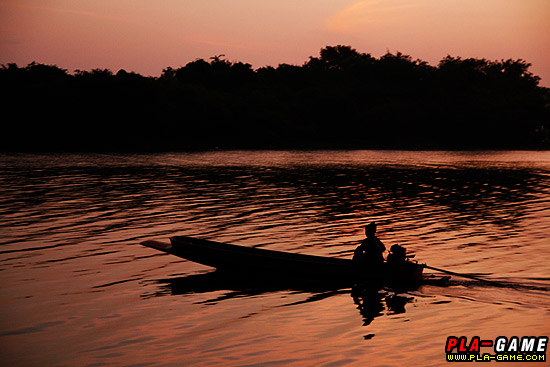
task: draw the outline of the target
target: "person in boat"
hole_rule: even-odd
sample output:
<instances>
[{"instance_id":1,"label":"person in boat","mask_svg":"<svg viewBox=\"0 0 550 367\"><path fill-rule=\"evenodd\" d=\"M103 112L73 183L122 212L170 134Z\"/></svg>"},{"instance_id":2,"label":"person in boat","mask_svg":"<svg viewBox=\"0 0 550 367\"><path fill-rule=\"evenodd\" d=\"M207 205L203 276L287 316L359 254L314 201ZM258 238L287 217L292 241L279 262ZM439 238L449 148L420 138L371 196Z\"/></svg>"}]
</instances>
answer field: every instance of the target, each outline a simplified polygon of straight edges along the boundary
<instances>
[{"instance_id":1,"label":"person in boat","mask_svg":"<svg viewBox=\"0 0 550 367\"><path fill-rule=\"evenodd\" d=\"M384 262L384 258L383 254L386 249L384 245L376 236L376 232L377 226L375 222L373 222L365 226L365 235L366 237L355 250L352 260L358 269L375 269L381 267Z\"/></svg>"}]
</instances>

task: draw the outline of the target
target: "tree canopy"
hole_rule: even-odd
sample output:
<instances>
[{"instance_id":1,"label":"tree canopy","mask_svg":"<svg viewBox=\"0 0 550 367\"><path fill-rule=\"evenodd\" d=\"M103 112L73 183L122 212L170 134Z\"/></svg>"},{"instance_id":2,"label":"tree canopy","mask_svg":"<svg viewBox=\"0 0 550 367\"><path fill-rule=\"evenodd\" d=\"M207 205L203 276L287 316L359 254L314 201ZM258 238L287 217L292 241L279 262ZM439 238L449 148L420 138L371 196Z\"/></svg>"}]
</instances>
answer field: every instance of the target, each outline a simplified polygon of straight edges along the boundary
<instances>
[{"instance_id":1,"label":"tree canopy","mask_svg":"<svg viewBox=\"0 0 550 367\"><path fill-rule=\"evenodd\" d=\"M221 54L208 60L198 59L178 68L166 67L159 77L147 77L123 70L114 73L108 69L78 70L71 73L54 65L45 65L34 62L24 67L8 64L0 67L0 79L5 116L15 116L3 123L2 151L161 151L223 148L228 149L315 148L468 149L550 149L550 92L539 84L540 79L529 71L530 64L523 60L488 60L447 56L434 66L401 53L389 53L377 58L348 46L339 45L323 47L318 56L309 58L303 65L282 64L254 69L250 64L228 60Z\"/></svg>"}]
</instances>

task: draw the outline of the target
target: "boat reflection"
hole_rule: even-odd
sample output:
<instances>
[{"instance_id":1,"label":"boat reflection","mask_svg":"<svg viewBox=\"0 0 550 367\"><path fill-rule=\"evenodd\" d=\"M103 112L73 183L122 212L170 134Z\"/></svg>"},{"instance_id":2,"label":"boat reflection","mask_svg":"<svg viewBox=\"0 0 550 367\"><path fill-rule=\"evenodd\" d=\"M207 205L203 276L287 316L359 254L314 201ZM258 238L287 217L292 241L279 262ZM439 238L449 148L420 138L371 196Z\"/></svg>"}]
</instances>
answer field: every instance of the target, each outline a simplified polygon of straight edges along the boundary
<instances>
[{"instance_id":1,"label":"boat reflection","mask_svg":"<svg viewBox=\"0 0 550 367\"><path fill-rule=\"evenodd\" d=\"M414 300L413 296L402 293L398 293L393 290L362 285L354 285L351 290L351 296L359 311L363 319L363 326L367 326L371 324L374 319L385 314L401 314L406 312L405 306ZM363 337L366 339L371 339L375 334L368 334Z\"/></svg>"},{"instance_id":2,"label":"boat reflection","mask_svg":"<svg viewBox=\"0 0 550 367\"><path fill-rule=\"evenodd\" d=\"M250 276L217 270L211 272L191 275L182 277L157 280L161 287L154 293L143 295L144 298L171 295L187 295L199 293L212 293L214 297L197 302L201 304L214 305L226 300L237 298L251 297L263 294L285 291L309 295L303 300L282 305L289 306L320 301L333 296L343 294L349 294L353 300L363 319L363 326L369 326L375 318L385 315L401 314L406 312L406 304L413 301L415 297L406 292L416 289L416 287L394 289L378 285L352 284L348 281L325 281L321 282L313 280L255 276ZM374 334L367 334L364 339L370 339Z\"/></svg>"},{"instance_id":3,"label":"boat reflection","mask_svg":"<svg viewBox=\"0 0 550 367\"><path fill-rule=\"evenodd\" d=\"M226 291L221 295L203 302L202 303L214 304L227 299L238 298L282 291L287 291L309 293L317 296L328 293L327 297L333 294L345 293L349 293L350 286L349 281L338 280L330 281L325 279L321 282L309 279L295 279L286 277L264 276L257 274L253 276L232 272L226 272L219 270L206 273L195 274L182 277L159 280L156 281L161 285L160 289L153 294L145 295L145 297L168 295L182 295L196 293L206 293L222 291Z\"/></svg>"}]
</instances>

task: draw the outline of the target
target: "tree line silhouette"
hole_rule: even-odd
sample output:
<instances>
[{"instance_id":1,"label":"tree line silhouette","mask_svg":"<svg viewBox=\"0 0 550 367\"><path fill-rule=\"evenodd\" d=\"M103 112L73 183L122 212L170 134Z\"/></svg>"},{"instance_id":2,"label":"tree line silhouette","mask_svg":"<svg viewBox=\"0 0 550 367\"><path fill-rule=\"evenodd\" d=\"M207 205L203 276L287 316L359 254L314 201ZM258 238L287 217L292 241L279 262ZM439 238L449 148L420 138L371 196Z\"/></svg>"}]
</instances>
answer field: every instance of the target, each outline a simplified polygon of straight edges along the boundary
<instances>
[{"instance_id":1,"label":"tree line silhouette","mask_svg":"<svg viewBox=\"0 0 550 367\"><path fill-rule=\"evenodd\" d=\"M496 61L448 56L434 66L401 53L388 53L378 58L343 45L326 47L302 65L281 64L253 69L250 64L230 61L219 55L208 60L198 59L178 68L167 67L159 77L148 77L120 69L116 74L107 69L77 70L71 74L57 66L32 63L23 68L10 63L0 68L4 114L2 151L162 151L204 149L289 149L360 148L427 149L550 149L550 89L539 86L539 78L529 71L530 64L521 59Z\"/></svg>"}]
</instances>

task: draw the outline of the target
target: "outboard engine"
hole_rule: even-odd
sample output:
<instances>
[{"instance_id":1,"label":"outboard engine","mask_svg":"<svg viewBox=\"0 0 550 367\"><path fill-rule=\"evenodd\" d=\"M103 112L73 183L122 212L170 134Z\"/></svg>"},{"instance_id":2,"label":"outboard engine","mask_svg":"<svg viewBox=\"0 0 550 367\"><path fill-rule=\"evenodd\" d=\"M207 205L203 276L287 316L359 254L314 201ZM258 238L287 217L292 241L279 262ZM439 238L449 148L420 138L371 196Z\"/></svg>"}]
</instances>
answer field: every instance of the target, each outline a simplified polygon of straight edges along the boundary
<instances>
[{"instance_id":1,"label":"outboard engine","mask_svg":"<svg viewBox=\"0 0 550 367\"><path fill-rule=\"evenodd\" d=\"M396 244L395 244L391 246L387 259L388 264L400 264L404 263L407 259L406 250L403 246Z\"/></svg>"}]
</instances>

